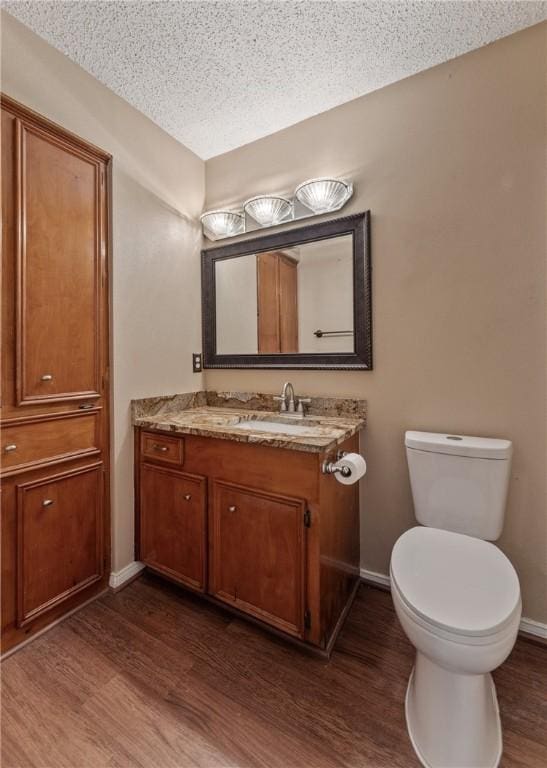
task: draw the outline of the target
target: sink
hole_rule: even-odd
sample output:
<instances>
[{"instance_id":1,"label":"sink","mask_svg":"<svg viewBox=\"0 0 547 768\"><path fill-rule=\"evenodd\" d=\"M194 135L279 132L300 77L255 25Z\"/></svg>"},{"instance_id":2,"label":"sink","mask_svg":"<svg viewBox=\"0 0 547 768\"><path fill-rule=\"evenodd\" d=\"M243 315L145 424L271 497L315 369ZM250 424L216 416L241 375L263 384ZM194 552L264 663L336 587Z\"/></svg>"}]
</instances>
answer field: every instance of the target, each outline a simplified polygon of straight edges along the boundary
<instances>
[{"instance_id":1,"label":"sink","mask_svg":"<svg viewBox=\"0 0 547 768\"><path fill-rule=\"evenodd\" d=\"M271 420L249 419L251 420L242 421L232 427L232 428L246 431L272 433L281 434L288 434L298 436L309 436L307 437L319 436L322 434L321 427L317 422L309 423L295 423L291 422L287 419L280 419L279 421Z\"/></svg>"}]
</instances>

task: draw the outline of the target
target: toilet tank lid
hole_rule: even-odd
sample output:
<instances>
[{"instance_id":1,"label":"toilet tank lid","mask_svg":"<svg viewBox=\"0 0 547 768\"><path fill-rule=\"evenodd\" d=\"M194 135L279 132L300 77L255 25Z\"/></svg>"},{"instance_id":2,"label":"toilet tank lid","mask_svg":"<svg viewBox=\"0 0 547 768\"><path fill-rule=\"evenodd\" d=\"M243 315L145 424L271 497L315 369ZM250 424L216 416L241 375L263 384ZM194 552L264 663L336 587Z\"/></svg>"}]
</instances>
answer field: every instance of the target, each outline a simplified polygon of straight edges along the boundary
<instances>
[{"instance_id":1,"label":"toilet tank lid","mask_svg":"<svg viewBox=\"0 0 547 768\"><path fill-rule=\"evenodd\" d=\"M441 433L436 433L413 431L406 431L405 436L405 444L407 448L417 449L422 451L463 456L467 457L506 460L510 458L512 453L512 442L508 440Z\"/></svg>"}]
</instances>

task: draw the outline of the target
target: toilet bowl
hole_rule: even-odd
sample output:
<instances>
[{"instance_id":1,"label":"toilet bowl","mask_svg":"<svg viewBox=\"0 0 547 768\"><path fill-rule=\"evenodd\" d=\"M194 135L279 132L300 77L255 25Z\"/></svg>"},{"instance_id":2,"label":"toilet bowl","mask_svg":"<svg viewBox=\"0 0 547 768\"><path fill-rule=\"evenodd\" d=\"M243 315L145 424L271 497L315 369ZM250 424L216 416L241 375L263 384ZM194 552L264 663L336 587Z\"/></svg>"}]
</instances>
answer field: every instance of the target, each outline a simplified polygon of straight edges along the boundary
<instances>
[{"instance_id":1,"label":"toilet bowl","mask_svg":"<svg viewBox=\"0 0 547 768\"><path fill-rule=\"evenodd\" d=\"M416 662L408 684L405 706L408 732L420 762L429 768L493 768L498 765L502 750L501 727L495 690L490 673L504 661L515 644L521 613L520 589L517 575L511 563L496 546L484 540L446 530L418 526L404 533L395 544L392 554L390 570L394 607L404 631L416 649Z\"/></svg>"}]
</instances>

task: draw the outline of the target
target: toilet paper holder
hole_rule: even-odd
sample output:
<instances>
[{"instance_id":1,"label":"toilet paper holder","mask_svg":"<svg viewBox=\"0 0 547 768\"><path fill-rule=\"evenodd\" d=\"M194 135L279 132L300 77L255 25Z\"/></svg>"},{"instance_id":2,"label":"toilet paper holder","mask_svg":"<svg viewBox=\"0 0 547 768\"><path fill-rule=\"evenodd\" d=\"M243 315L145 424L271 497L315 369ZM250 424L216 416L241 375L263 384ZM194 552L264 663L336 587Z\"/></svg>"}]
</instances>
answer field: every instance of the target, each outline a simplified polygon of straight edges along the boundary
<instances>
[{"instance_id":1,"label":"toilet paper holder","mask_svg":"<svg viewBox=\"0 0 547 768\"><path fill-rule=\"evenodd\" d=\"M338 451L336 455L335 461L325 461L323 462L321 470L323 474L331 474L340 473L344 477L349 477L351 474L351 469L345 466L341 467L335 464L349 452L345 451Z\"/></svg>"}]
</instances>

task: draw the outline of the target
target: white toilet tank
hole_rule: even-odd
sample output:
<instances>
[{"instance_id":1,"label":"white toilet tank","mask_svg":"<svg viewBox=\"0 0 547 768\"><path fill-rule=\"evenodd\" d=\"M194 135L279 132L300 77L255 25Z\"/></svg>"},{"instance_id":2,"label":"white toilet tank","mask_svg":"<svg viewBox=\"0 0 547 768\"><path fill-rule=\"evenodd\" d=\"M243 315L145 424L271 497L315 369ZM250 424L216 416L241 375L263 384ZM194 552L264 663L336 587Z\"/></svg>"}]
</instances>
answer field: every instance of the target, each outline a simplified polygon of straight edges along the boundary
<instances>
[{"instance_id":1,"label":"white toilet tank","mask_svg":"<svg viewBox=\"0 0 547 768\"><path fill-rule=\"evenodd\" d=\"M488 540L497 540L502 532L511 465L512 443L507 440L411 431L405 433L405 442L416 520L424 526L439 528Z\"/></svg>"}]
</instances>

